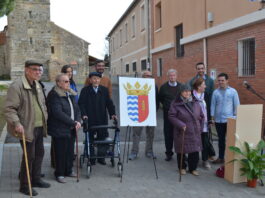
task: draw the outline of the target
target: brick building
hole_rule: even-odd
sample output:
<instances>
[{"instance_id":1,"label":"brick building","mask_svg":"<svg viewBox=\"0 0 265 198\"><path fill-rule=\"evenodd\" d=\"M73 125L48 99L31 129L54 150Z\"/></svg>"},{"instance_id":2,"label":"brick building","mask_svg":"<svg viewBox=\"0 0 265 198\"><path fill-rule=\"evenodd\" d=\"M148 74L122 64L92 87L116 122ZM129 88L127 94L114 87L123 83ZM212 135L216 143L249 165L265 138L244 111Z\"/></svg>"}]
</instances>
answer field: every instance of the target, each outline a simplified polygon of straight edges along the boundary
<instances>
[{"instance_id":1,"label":"brick building","mask_svg":"<svg viewBox=\"0 0 265 198\"><path fill-rule=\"evenodd\" d=\"M151 5L152 25L152 51L152 60L153 72L157 82L160 85L166 81L166 71L170 68L176 68L179 74L177 79L182 82L187 82L196 73L195 66L197 62L205 62L208 74L215 78L219 73L224 72L229 75L229 84L238 90L240 98L241 104L265 104L262 100L250 92L243 86L243 82L246 81L265 98L264 76L265 72L265 56L264 52L265 48L265 11L260 2L238 1L240 0L230 1L224 0L221 5L217 0L208 1L205 5L205 1L197 1L196 5L191 1L168 1L154 0ZM242 9L233 10L236 6Z\"/></svg>"}]
</instances>

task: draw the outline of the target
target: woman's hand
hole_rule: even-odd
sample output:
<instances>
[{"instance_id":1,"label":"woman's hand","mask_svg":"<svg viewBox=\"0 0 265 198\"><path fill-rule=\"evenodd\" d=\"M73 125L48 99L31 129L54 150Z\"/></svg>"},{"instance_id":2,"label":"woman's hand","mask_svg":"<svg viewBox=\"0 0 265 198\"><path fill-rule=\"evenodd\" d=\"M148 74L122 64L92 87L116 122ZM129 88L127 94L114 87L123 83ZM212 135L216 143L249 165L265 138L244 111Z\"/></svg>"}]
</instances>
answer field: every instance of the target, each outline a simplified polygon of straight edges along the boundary
<instances>
[{"instance_id":1,"label":"woman's hand","mask_svg":"<svg viewBox=\"0 0 265 198\"><path fill-rule=\"evenodd\" d=\"M81 129L81 125L80 122L76 121L75 120L76 126L75 124L75 128L77 131L80 127Z\"/></svg>"},{"instance_id":2,"label":"woman's hand","mask_svg":"<svg viewBox=\"0 0 265 198\"><path fill-rule=\"evenodd\" d=\"M183 129L183 131L186 131L186 126L184 126Z\"/></svg>"}]
</instances>

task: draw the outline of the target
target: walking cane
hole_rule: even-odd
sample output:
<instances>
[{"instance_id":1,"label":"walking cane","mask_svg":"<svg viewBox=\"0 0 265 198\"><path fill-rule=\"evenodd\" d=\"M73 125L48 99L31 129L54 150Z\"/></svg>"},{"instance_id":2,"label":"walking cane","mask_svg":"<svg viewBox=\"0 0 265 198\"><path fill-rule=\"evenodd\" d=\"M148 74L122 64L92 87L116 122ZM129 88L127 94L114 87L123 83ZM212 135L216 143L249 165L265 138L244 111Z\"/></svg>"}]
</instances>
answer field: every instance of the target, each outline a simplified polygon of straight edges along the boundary
<instances>
[{"instance_id":1,"label":"walking cane","mask_svg":"<svg viewBox=\"0 0 265 198\"><path fill-rule=\"evenodd\" d=\"M129 153L130 147L130 139L132 127L129 127L129 131L128 135L129 137L128 138L128 142L127 155L127 160L126 158L128 164Z\"/></svg>"},{"instance_id":2,"label":"walking cane","mask_svg":"<svg viewBox=\"0 0 265 198\"><path fill-rule=\"evenodd\" d=\"M124 148L122 162L122 168L121 172L120 183L122 183L123 173L124 168L125 154L126 150L127 136L128 132L130 129L129 128L131 127L127 126L126 132L125 135L125 139Z\"/></svg>"},{"instance_id":3,"label":"walking cane","mask_svg":"<svg viewBox=\"0 0 265 198\"><path fill-rule=\"evenodd\" d=\"M31 180L30 175L28 162L27 151L26 146L25 135L23 132L22 135L23 147L25 160L26 168L28 182L30 197L32 198L32 193Z\"/></svg>"},{"instance_id":4,"label":"walking cane","mask_svg":"<svg viewBox=\"0 0 265 198\"><path fill-rule=\"evenodd\" d=\"M78 144L78 130L75 129L76 135L76 161L77 175L77 182L79 182L79 159Z\"/></svg>"},{"instance_id":5,"label":"walking cane","mask_svg":"<svg viewBox=\"0 0 265 198\"><path fill-rule=\"evenodd\" d=\"M184 138L185 130L187 129L183 129L182 138L181 153L180 167L179 172L179 182L181 182L181 178L182 174L181 174L183 159L183 152L184 142Z\"/></svg>"}]
</instances>

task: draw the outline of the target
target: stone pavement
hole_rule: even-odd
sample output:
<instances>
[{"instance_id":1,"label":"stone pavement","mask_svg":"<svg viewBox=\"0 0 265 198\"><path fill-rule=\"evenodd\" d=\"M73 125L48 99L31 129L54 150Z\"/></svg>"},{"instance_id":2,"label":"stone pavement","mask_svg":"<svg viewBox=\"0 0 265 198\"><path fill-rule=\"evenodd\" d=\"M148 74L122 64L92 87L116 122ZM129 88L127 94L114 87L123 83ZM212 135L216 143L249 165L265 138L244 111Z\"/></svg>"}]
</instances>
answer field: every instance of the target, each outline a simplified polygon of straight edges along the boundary
<instances>
[{"instance_id":1,"label":"stone pavement","mask_svg":"<svg viewBox=\"0 0 265 198\"><path fill-rule=\"evenodd\" d=\"M78 184L75 178L67 178L67 184L61 184L56 182L53 175L53 170L50 166L50 160L49 156L50 144L45 142L45 158L43 164L43 168L42 172L45 173L45 180L51 183L51 188L47 189L36 189L40 194L36 197L43 198L113 198L137 198L141 197L148 198L158 198L162 197L167 198L206 198L204 197L214 198L227 197L225 198L265 197L265 187L258 186L256 189L247 188L245 184L238 184L234 185L229 183L223 179L216 177L214 173L217 166L213 166L212 170L208 171L204 169L200 166L198 169L200 173L198 177L188 174L182 177L182 183L178 181L179 176L177 172L176 158L169 162L164 161L164 143L160 141L154 143L154 150L158 157L156 162L159 180L156 180L153 163L153 161L144 156L144 143L140 143L140 155L137 160L125 162L123 181L121 184L118 175L117 167L112 168L109 162L107 166L98 165L93 166L90 179L85 178L85 169L81 169L81 177ZM21 160L21 149L19 144L5 144L3 157L2 174L0 180L0 198L18 198L27 197L18 192L19 183L18 178L19 165ZM83 147L81 141L79 145L80 152Z\"/></svg>"}]
</instances>

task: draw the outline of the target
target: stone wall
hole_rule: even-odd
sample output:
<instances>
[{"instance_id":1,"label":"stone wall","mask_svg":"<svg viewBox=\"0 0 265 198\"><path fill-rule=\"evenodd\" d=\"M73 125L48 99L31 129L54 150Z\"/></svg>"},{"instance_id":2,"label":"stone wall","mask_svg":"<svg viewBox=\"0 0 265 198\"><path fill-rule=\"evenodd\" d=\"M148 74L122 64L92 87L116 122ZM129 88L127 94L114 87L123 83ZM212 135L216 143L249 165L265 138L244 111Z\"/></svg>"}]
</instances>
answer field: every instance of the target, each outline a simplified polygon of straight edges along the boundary
<instances>
[{"instance_id":1,"label":"stone wall","mask_svg":"<svg viewBox=\"0 0 265 198\"><path fill-rule=\"evenodd\" d=\"M83 83L89 71L88 52L88 47L89 43L85 41L64 29L51 22L50 24L52 35L51 47L52 49L51 59L51 63L52 67L50 67L49 74L51 79L54 79L54 76L60 71L61 67L65 64L71 64L74 69L74 78L77 82L81 82Z\"/></svg>"},{"instance_id":2,"label":"stone wall","mask_svg":"<svg viewBox=\"0 0 265 198\"><path fill-rule=\"evenodd\" d=\"M43 63L47 63L50 58L51 54L50 48L51 44L51 36L50 23L46 22L50 20L50 5L49 0L43 0L41 1L37 0L29 1L17 0L15 8L8 16L8 36L9 34L8 43L8 52L10 57L9 66L11 69L11 78L14 79L18 77L23 72L24 68L24 64L26 60L31 59L36 59Z\"/></svg>"}]
</instances>

